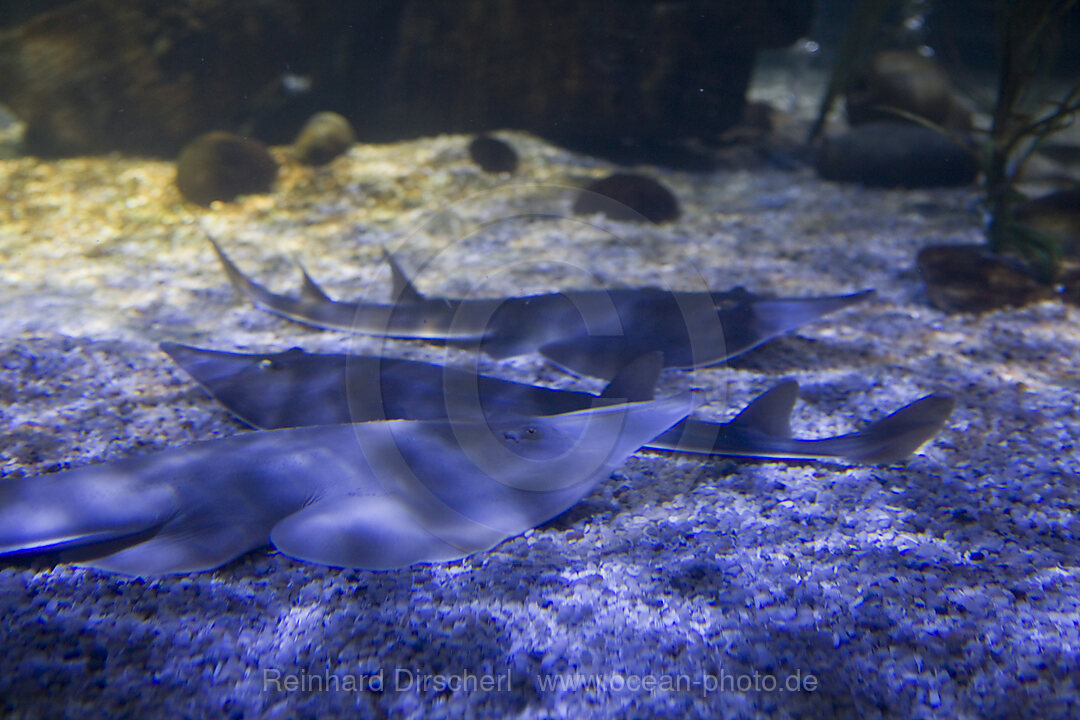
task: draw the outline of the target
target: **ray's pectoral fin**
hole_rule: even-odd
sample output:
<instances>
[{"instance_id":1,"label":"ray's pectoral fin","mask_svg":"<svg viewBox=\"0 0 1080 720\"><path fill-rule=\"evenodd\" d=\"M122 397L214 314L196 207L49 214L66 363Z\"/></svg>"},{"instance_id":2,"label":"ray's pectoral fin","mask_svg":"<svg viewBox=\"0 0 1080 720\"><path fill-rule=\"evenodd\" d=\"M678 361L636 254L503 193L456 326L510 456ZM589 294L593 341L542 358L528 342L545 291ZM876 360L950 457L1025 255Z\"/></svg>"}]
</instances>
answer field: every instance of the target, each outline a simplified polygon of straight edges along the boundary
<instances>
[{"instance_id":1,"label":"ray's pectoral fin","mask_svg":"<svg viewBox=\"0 0 1080 720\"><path fill-rule=\"evenodd\" d=\"M377 458L378 492L352 491L330 494L278 521L270 532L271 541L282 553L303 560L337 566L390 569L416 564L453 560L486 550L565 511L591 490L649 438L670 427L693 409L693 398L683 395L657 401L587 409L553 416L507 421L499 424L389 423L364 429L371 436L363 451L368 460Z\"/></svg>"},{"instance_id":2,"label":"ray's pectoral fin","mask_svg":"<svg viewBox=\"0 0 1080 720\"><path fill-rule=\"evenodd\" d=\"M170 493L157 486L140 487L138 477L127 475L115 477L95 466L42 477L0 481L0 555L62 552L73 548L108 544L152 533L166 523L177 510Z\"/></svg>"},{"instance_id":3,"label":"ray's pectoral fin","mask_svg":"<svg viewBox=\"0 0 1080 720\"><path fill-rule=\"evenodd\" d=\"M376 570L394 569L422 562L440 562L458 559L489 547L456 547L427 531L406 505L396 498L373 495L352 495L322 500L280 521L271 531L270 539L274 546L284 554L299 560L339 567L360 567Z\"/></svg>"},{"instance_id":4,"label":"ray's pectoral fin","mask_svg":"<svg viewBox=\"0 0 1080 720\"><path fill-rule=\"evenodd\" d=\"M728 358L738 356L779 336L809 324L827 315L866 300L875 294L875 290L866 290L847 295L799 298L754 298L742 301L733 307L718 310L724 329L724 356Z\"/></svg>"},{"instance_id":5,"label":"ray's pectoral fin","mask_svg":"<svg viewBox=\"0 0 1080 720\"><path fill-rule=\"evenodd\" d=\"M758 299L752 303L752 320L749 328L742 329L750 336L745 342L753 341L755 345L814 322L824 316L864 301L876 295L874 290L865 290L846 295L804 298ZM729 342L737 351L743 343L742 337L729 337ZM725 330L731 336L737 334L725 324Z\"/></svg>"}]
</instances>

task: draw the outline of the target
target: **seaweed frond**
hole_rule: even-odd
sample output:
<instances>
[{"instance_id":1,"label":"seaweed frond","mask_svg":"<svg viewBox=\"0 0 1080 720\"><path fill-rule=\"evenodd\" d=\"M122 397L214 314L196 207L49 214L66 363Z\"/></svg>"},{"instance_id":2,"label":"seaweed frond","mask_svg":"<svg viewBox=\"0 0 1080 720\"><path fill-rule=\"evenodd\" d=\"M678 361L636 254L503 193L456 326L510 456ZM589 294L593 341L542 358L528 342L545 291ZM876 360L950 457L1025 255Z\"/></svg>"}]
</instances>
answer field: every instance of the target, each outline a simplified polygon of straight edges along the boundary
<instances>
[{"instance_id":1,"label":"seaweed frond","mask_svg":"<svg viewBox=\"0 0 1080 720\"><path fill-rule=\"evenodd\" d=\"M1015 188L1027 161L1047 137L1071 125L1080 109L1080 77L1076 80L1059 101L1041 101L1042 108L1032 111L1031 106L1040 101L1032 95L1053 70L1052 31L1078 0L999 0L998 11L1000 49L998 91L990 129L982 157L982 163L989 216L987 237L990 248L996 252L1015 251L1032 262L1040 276L1051 282L1059 273L1063 254L1058 240L1052 236L1016 222L1013 218L1013 208L1024 197Z\"/></svg>"}]
</instances>

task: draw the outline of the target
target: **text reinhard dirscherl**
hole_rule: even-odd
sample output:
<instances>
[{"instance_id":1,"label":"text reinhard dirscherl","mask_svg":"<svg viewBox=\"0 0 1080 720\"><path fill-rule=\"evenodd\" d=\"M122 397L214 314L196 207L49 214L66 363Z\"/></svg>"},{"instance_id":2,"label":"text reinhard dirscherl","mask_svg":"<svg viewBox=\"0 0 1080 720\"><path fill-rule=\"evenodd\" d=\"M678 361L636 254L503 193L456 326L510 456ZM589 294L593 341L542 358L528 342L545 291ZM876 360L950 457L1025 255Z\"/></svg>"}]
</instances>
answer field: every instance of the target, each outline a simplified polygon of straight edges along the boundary
<instances>
[{"instance_id":1,"label":"text reinhard dirscherl","mask_svg":"<svg viewBox=\"0 0 1080 720\"><path fill-rule=\"evenodd\" d=\"M664 692L699 693L703 696L715 693L780 692L815 692L820 684L815 675L799 671L780 677L766 673L729 673L722 669L715 673L687 674L654 674L590 673L536 674L535 687L542 692ZM325 672L321 674L304 671L289 673L276 669L263 669L263 691L294 692L418 692L506 692L511 690L513 677L509 668L502 673L475 673L467 670L455 673L429 673L416 669L395 668L392 672L349 673Z\"/></svg>"}]
</instances>

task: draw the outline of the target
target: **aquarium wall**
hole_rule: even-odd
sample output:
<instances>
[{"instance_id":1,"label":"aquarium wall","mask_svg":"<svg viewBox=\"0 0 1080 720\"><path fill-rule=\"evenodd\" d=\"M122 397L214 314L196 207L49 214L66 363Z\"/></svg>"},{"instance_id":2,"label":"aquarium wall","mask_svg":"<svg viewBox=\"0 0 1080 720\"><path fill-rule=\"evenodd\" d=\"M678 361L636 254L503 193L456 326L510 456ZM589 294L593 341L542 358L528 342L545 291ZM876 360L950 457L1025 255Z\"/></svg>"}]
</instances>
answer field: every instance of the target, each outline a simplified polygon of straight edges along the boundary
<instances>
[{"instance_id":1,"label":"aquarium wall","mask_svg":"<svg viewBox=\"0 0 1080 720\"><path fill-rule=\"evenodd\" d=\"M170 154L189 138L204 130L246 128L268 141L284 140L312 110L334 109L352 118L362 139L381 141L425 134L516 127L547 136L581 140L684 134L714 137L739 119L756 50L789 44L808 30L814 4L789 0L750 3L695 0L582 3L571 0L388 2L297 1L160 3L149 0L77 0L36 13L9 11L0 42L0 96L27 124L29 148L41 154L73 154L113 150Z\"/></svg>"}]
</instances>

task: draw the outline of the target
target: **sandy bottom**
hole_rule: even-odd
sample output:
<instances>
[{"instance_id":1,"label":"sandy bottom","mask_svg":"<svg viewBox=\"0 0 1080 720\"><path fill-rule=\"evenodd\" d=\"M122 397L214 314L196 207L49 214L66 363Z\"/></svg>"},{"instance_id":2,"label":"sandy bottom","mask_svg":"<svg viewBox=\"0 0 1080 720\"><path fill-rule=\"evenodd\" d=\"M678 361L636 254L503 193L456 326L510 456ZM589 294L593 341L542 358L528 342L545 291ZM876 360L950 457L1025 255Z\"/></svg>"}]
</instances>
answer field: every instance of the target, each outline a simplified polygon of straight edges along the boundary
<instances>
[{"instance_id":1,"label":"sandy bottom","mask_svg":"<svg viewBox=\"0 0 1080 720\"><path fill-rule=\"evenodd\" d=\"M340 570L303 564L265 550L251 553L215 572L142 580L62 566L0 568L0 702L8 718L82 715L258 718L410 715L496 717L1062 717L1080 714L1080 587L1077 459L1080 310L1055 302L979 316L942 314L928 306L912 258L922 245L979 239L975 190L887 191L824 183L807 170L736 166L698 175L642 167L671 188L683 203L681 220L658 227L571 215L571 190L613 168L520 134L503 133L523 157L515 177L486 176L467 160L465 137L447 136L383 146L359 146L321 171L286 164L274 193L204 210L181 202L169 163L115 157L44 162L25 158L0 164L0 482L245 432L156 348L163 339L228 350L374 351L442 360L442 351L417 343L383 343L305 328L240 303L213 257L202 228L213 233L243 269L280 292L297 287L296 258L336 297L386 299L390 276L379 260L382 245L394 249L422 291L440 295L513 295L560 289L656 285L675 289L730 288L797 296L877 288L877 298L756 350L725 367L664 375L661 392L703 389L711 417L726 418L779 379L794 376L803 387L794 423L797 436L812 437L848 431L933 391L953 393L959 404L945 431L905 465L885 467L690 459L640 452L565 516L468 560L391 572ZM597 390L598 382L573 380L530 355L499 363L480 358L483 371L512 379Z\"/></svg>"}]
</instances>

